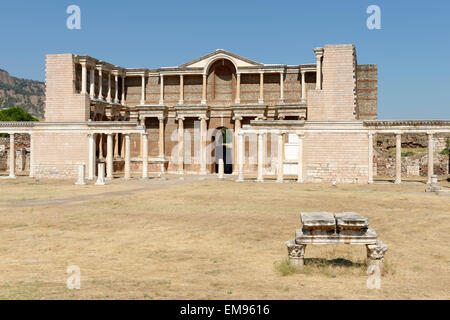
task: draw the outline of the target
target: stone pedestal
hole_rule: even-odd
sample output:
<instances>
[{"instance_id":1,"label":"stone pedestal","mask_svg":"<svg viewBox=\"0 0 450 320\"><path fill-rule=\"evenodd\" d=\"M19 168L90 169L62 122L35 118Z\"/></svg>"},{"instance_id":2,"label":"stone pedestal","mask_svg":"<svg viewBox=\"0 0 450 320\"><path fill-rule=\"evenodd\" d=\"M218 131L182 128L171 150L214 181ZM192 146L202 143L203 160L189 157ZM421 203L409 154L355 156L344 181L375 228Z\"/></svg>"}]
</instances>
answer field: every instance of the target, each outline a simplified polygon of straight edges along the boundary
<instances>
[{"instance_id":1,"label":"stone pedestal","mask_svg":"<svg viewBox=\"0 0 450 320\"><path fill-rule=\"evenodd\" d=\"M305 249L308 244L316 245L321 244L349 244L366 245L367 251L368 264L377 266L382 270L384 259L384 255L387 250L387 246L377 239L377 233L372 229L368 228L369 224L368 219L353 212L347 212L339 214L334 214L326 212L302 212L301 217L302 229L297 229L295 240L286 242L290 264L300 267L303 266Z\"/></svg>"},{"instance_id":2,"label":"stone pedestal","mask_svg":"<svg viewBox=\"0 0 450 320\"><path fill-rule=\"evenodd\" d=\"M87 183L85 179L85 166L84 164L80 164L79 166L78 164L78 179L76 183L74 184L79 185L86 185Z\"/></svg>"},{"instance_id":3,"label":"stone pedestal","mask_svg":"<svg viewBox=\"0 0 450 320\"><path fill-rule=\"evenodd\" d=\"M98 178L95 184L96 185L104 185L106 184L105 179L105 167L104 163L100 163L99 165L98 163Z\"/></svg>"},{"instance_id":4,"label":"stone pedestal","mask_svg":"<svg viewBox=\"0 0 450 320\"><path fill-rule=\"evenodd\" d=\"M430 185L426 190L426 192L435 192L439 191L439 187L437 177L437 175L431 175L430 178Z\"/></svg>"},{"instance_id":5,"label":"stone pedestal","mask_svg":"<svg viewBox=\"0 0 450 320\"><path fill-rule=\"evenodd\" d=\"M224 162L222 158L221 157L218 161L218 178L219 180L223 180L224 178Z\"/></svg>"}]
</instances>

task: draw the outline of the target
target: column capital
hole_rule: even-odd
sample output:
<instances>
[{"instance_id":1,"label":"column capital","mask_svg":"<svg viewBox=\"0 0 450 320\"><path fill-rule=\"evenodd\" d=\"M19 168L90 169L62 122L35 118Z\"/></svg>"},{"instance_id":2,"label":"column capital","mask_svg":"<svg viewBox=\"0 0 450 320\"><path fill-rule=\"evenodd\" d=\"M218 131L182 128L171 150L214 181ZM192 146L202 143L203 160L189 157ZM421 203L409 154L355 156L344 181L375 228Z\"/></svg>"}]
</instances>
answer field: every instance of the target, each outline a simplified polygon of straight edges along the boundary
<instances>
[{"instance_id":1,"label":"column capital","mask_svg":"<svg viewBox=\"0 0 450 320\"><path fill-rule=\"evenodd\" d=\"M184 118L186 117L182 116L177 115L176 118L176 120L180 120L184 121L186 119Z\"/></svg>"},{"instance_id":2,"label":"column capital","mask_svg":"<svg viewBox=\"0 0 450 320\"><path fill-rule=\"evenodd\" d=\"M316 58L322 58L324 53L324 48L319 48L319 47L317 48L313 48L314 53L316 54Z\"/></svg>"},{"instance_id":3,"label":"column capital","mask_svg":"<svg viewBox=\"0 0 450 320\"><path fill-rule=\"evenodd\" d=\"M243 117L242 116L238 116L236 115L232 117L232 120L236 121L237 120L242 121L243 119Z\"/></svg>"},{"instance_id":4,"label":"column capital","mask_svg":"<svg viewBox=\"0 0 450 320\"><path fill-rule=\"evenodd\" d=\"M428 131L425 133L429 136L433 136L436 132L432 131Z\"/></svg>"},{"instance_id":5,"label":"column capital","mask_svg":"<svg viewBox=\"0 0 450 320\"><path fill-rule=\"evenodd\" d=\"M200 120L209 120L209 117L206 115L201 115L197 118Z\"/></svg>"}]
</instances>

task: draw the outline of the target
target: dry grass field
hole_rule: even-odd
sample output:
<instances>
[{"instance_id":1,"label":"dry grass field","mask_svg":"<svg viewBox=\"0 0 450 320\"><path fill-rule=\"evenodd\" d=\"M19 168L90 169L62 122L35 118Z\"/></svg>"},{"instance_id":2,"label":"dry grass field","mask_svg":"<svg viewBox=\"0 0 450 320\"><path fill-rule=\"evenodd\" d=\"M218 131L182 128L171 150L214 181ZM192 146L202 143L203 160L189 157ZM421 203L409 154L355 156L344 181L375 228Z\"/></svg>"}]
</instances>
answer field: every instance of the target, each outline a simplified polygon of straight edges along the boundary
<instances>
[{"instance_id":1,"label":"dry grass field","mask_svg":"<svg viewBox=\"0 0 450 320\"><path fill-rule=\"evenodd\" d=\"M394 185L390 184L332 186L328 185L286 183L281 185L270 181L263 184L252 182L217 181L212 178L186 177L185 181L171 176L167 182L154 179L124 181L118 178L106 186L75 186L72 180L34 180L22 177L16 180L0 180L0 299L413 299L450 299L450 233L450 192L439 195L423 192L426 186L417 184ZM287 257L285 242L294 238L294 229L300 227L299 211L328 211L332 212L355 211L369 218L371 226L389 247L386 257L386 268L379 291L366 288L365 247L352 245L322 246L308 246L306 250L306 266L301 272L293 272L283 263ZM81 290L66 289L67 268L75 264L81 269Z\"/></svg>"}]
</instances>

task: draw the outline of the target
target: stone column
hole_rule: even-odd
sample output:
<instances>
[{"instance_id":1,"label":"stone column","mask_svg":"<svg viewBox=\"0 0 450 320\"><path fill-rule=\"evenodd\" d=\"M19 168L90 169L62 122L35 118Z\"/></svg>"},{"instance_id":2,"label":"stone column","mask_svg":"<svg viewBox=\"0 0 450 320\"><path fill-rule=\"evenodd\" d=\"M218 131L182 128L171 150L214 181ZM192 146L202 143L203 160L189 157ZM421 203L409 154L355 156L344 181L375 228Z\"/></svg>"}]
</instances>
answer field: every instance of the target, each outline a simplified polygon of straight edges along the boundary
<instances>
[{"instance_id":1,"label":"stone column","mask_svg":"<svg viewBox=\"0 0 450 320\"><path fill-rule=\"evenodd\" d=\"M234 116L233 119L235 122L234 134L233 145L233 163L232 167L233 173L234 174L237 172L238 162L239 161L238 156L239 152L238 147L239 149L238 140L238 133L241 128L241 123L242 117L238 116Z\"/></svg>"},{"instance_id":2,"label":"stone column","mask_svg":"<svg viewBox=\"0 0 450 320\"><path fill-rule=\"evenodd\" d=\"M200 136L201 140L200 147L200 173L202 174L206 174L206 167L207 163L206 154L206 145L207 125L207 121L206 123L207 117L205 116L201 116L200 119Z\"/></svg>"},{"instance_id":3,"label":"stone column","mask_svg":"<svg viewBox=\"0 0 450 320\"><path fill-rule=\"evenodd\" d=\"M99 135L99 159L103 159L104 158L103 151L103 135L101 132Z\"/></svg>"},{"instance_id":4,"label":"stone column","mask_svg":"<svg viewBox=\"0 0 450 320\"><path fill-rule=\"evenodd\" d=\"M142 151L142 157L143 167L142 177L143 179L147 179L148 177L148 134L146 133L144 134L142 134L142 142L143 146Z\"/></svg>"},{"instance_id":5,"label":"stone column","mask_svg":"<svg viewBox=\"0 0 450 320\"><path fill-rule=\"evenodd\" d=\"M124 178L126 179L130 179L131 177L131 149L130 136L129 134L125 134L124 136L125 140L125 157L124 174Z\"/></svg>"},{"instance_id":6,"label":"stone column","mask_svg":"<svg viewBox=\"0 0 450 320\"><path fill-rule=\"evenodd\" d=\"M82 81L81 90L81 94L86 94L87 92L87 67L86 62L81 62L82 70L82 76L81 83Z\"/></svg>"},{"instance_id":7,"label":"stone column","mask_svg":"<svg viewBox=\"0 0 450 320\"><path fill-rule=\"evenodd\" d=\"M160 95L159 104L162 105L164 104L164 75L161 74L160 77Z\"/></svg>"},{"instance_id":8,"label":"stone column","mask_svg":"<svg viewBox=\"0 0 450 320\"><path fill-rule=\"evenodd\" d=\"M179 100L179 102L177 103L181 104L179 105L184 104L184 77L182 73L180 76L180 77Z\"/></svg>"},{"instance_id":9,"label":"stone column","mask_svg":"<svg viewBox=\"0 0 450 320\"><path fill-rule=\"evenodd\" d=\"M146 101L145 100L145 76L143 73L141 76L141 99L140 103L141 105L145 105Z\"/></svg>"},{"instance_id":10,"label":"stone column","mask_svg":"<svg viewBox=\"0 0 450 320\"><path fill-rule=\"evenodd\" d=\"M34 148L34 136L31 132L30 135L30 166L29 177L34 177L35 173L35 166L34 161L35 163L34 157L35 153Z\"/></svg>"},{"instance_id":11,"label":"stone column","mask_svg":"<svg viewBox=\"0 0 450 320\"><path fill-rule=\"evenodd\" d=\"M373 133L369 131L368 136L369 141L368 146L368 183L371 184L373 183Z\"/></svg>"},{"instance_id":12,"label":"stone column","mask_svg":"<svg viewBox=\"0 0 450 320\"><path fill-rule=\"evenodd\" d=\"M125 152L125 138L124 134L121 134L121 149L120 154L122 159L123 158L124 160Z\"/></svg>"},{"instance_id":13,"label":"stone column","mask_svg":"<svg viewBox=\"0 0 450 320\"><path fill-rule=\"evenodd\" d=\"M118 95L119 91L118 74L113 75L115 76L115 97L114 102L118 104L119 102L119 97Z\"/></svg>"},{"instance_id":14,"label":"stone column","mask_svg":"<svg viewBox=\"0 0 450 320\"><path fill-rule=\"evenodd\" d=\"M207 74L203 74L203 78L202 91L202 97L201 104L206 104L207 100Z\"/></svg>"},{"instance_id":15,"label":"stone column","mask_svg":"<svg viewBox=\"0 0 450 320\"><path fill-rule=\"evenodd\" d=\"M302 132L297 132L298 140L298 165L297 169L298 175L297 183L302 183L304 182L303 173L303 143L304 133Z\"/></svg>"},{"instance_id":16,"label":"stone column","mask_svg":"<svg viewBox=\"0 0 450 320\"><path fill-rule=\"evenodd\" d=\"M431 184L431 178L434 174L434 152L433 137L433 133L429 132L428 134L427 132L428 138L428 184Z\"/></svg>"},{"instance_id":17,"label":"stone column","mask_svg":"<svg viewBox=\"0 0 450 320\"><path fill-rule=\"evenodd\" d=\"M257 135L258 142L257 143L257 153L258 151L257 158L257 182L262 182L264 181L263 174L264 167L263 148L263 141L264 135L262 132L258 132Z\"/></svg>"},{"instance_id":18,"label":"stone column","mask_svg":"<svg viewBox=\"0 0 450 320\"><path fill-rule=\"evenodd\" d=\"M283 103L284 101L284 71L282 72L280 72L280 103Z\"/></svg>"},{"instance_id":19,"label":"stone column","mask_svg":"<svg viewBox=\"0 0 450 320\"><path fill-rule=\"evenodd\" d=\"M96 156L96 148L95 135L94 133L90 133L89 135L88 133L89 145L89 153L88 172L88 180L93 180L95 176Z\"/></svg>"},{"instance_id":20,"label":"stone column","mask_svg":"<svg viewBox=\"0 0 450 320\"><path fill-rule=\"evenodd\" d=\"M92 67L90 70L90 98L93 99L95 98L95 71Z\"/></svg>"},{"instance_id":21,"label":"stone column","mask_svg":"<svg viewBox=\"0 0 450 320\"><path fill-rule=\"evenodd\" d=\"M107 102L110 103L112 102L111 89L111 73L108 72L108 77L107 75L108 81L108 87L107 98Z\"/></svg>"},{"instance_id":22,"label":"stone column","mask_svg":"<svg viewBox=\"0 0 450 320\"><path fill-rule=\"evenodd\" d=\"M114 158L118 158L119 156L119 133L116 133L114 136Z\"/></svg>"},{"instance_id":23,"label":"stone column","mask_svg":"<svg viewBox=\"0 0 450 320\"><path fill-rule=\"evenodd\" d=\"M322 59L324 51L324 49L322 48L317 48L313 49L316 55L316 90L321 90L322 88Z\"/></svg>"},{"instance_id":24,"label":"stone column","mask_svg":"<svg viewBox=\"0 0 450 320\"><path fill-rule=\"evenodd\" d=\"M10 141L9 160L9 178L14 179L16 178L15 173L15 135L16 134L12 133L10 135Z\"/></svg>"},{"instance_id":25,"label":"stone column","mask_svg":"<svg viewBox=\"0 0 450 320\"><path fill-rule=\"evenodd\" d=\"M260 93L258 101L260 104L264 103L264 74L261 70L260 75Z\"/></svg>"},{"instance_id":26,"label":"stone column","mask_svg":"<svg viewBox=\"0 0 450 320\"><path fill-rule=\"evenodd\" d=\"M99 81L99 90L98 99L100 100L104 100L103 97L102 89L103 87L102 83L103 81L102 72L102 68L100 68L98 69Z\"/></svg>"},{"instance_id":27,"label":"stone column","mask_svg":"<svg viewBox=\"0 0 450 320\"><path fill-rule=\"evenodd\" d=\"M283 151L284 147L283 140L284 133L280 132L281 133L278 133L278 151L277 155L278 159L277 166L277 178L276 182L281 183L283 182L283 156L284 152Z\"/></svg>"},{"instance_id":28,"label":"stone column","mask_svg":"<svg viewBox=\"0 0 450 320\"><path fill-rule=\"evenodd\" d=\"M301 102L306 102L306 86L305 75L306 71L302 70L301 73L301 91L302 89L301 98Z\"/></svg>"},{"instance_id":29,"label":"stone column","mask_svg":"<svg viewBox=\"0 0 450 320\"><path fill-rule=\"evenodd\" d=\"M165 132L164 123L164 117L158 117L159 123L159 139L158 143L159 153L159 158L165 159L164 142L164 130Z\"/></svg>"},{"instance_id":30,"label":"stone column","mask_svg":"<svg viewBox=\"0 0 450 320\"><path fill-rule=\"evenodd\" d=\"M178 173L181 174L184 172L184 123L183 125L184 118L182 117L178 117Z\"/></svg>"},{"instance_id":31,"label":"stone column","mask_svg":"<svg viewBox=\"0 0 450 320\"><path fill-rule=\"evenodd\" d=\"M126 102L125 97L125 80L126 76L122 76L122 91L121 104L124 105L125 105Z\"/></svg>"},{"instance_id":32,"label":"stone column","mask_svg":"<svg viewBox=\"0 0 450 320\"><path fill-rule=\"evenodd\" d=\"M106 163L107 169L106 167L107 175L107 179L112 179L113 177L113 137L112 133L108 133L107 136L107 148Z\"/></svg>"},{"instance_id":33,"label":"stone column","mask_svg":"<svg viewBox=\"0 0 450 320\"><path fill-rule=\"evenodd\" d=\"M243 182L244 180L244 175L243 171L244 165L245 152L244 135L242 132L238 132L238 177L237 182Z\"/></svg>"},{"instance_id":34,"label":"stone column","mask_svg":"<svg viewBox=\"0 0 450 320\"><path fill-rule=\"evenodd\" d=\"M239 72L237 72L236 75L237 79L236 84L236 92L235 103L238 104L240 103L240 90L241 76Z\"/></svg>"},{"instance_id":35,"label":"stone column","mask_svg":"<svg viewBox=\"0 0 450 320\"><path fill-rule=\"evenodd\" d=\"M396 133L396 175L395 182L396 184L400 184L402 182L401 177L401 162L402 164L401 153L402 150L401 145L401 133Z\"/></svg>"}]
</instances>

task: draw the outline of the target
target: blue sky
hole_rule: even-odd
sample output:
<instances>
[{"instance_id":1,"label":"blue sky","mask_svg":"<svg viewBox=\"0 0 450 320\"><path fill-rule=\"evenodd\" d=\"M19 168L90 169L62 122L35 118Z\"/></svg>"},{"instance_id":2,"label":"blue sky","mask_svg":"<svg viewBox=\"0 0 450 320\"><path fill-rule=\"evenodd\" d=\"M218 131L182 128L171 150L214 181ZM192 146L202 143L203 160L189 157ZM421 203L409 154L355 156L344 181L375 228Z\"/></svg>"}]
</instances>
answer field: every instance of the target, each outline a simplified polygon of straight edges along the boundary
<instances>
[{"instance_id":1,"label":"blue sky","mask_svg":"<svg viewBox=\"0 0 450 320\"><path fill-rule=\"evenodd\" d=\"M256 0L194 0L64 1L30 1L2 1L0 9L0 67L15 76L43 81L45 77L45 53L66 53L87 54L123 67L146 67L175 66L199 57L218 48L225 49L253 60L265 63L299 64L315 62L312 48L326 44L352 43L356 45L359 64L376 63L379 69L379 119L450 119L450 0L413 1L399 0L393 1L337 0L306 1L280 0L276 1ZM81 30L70 30L66 28L67 13L66 9L71 3L81 7ZM382 30L367 30L367 7L372 4L380 6Z\"/></svg>"}]
</instances>

